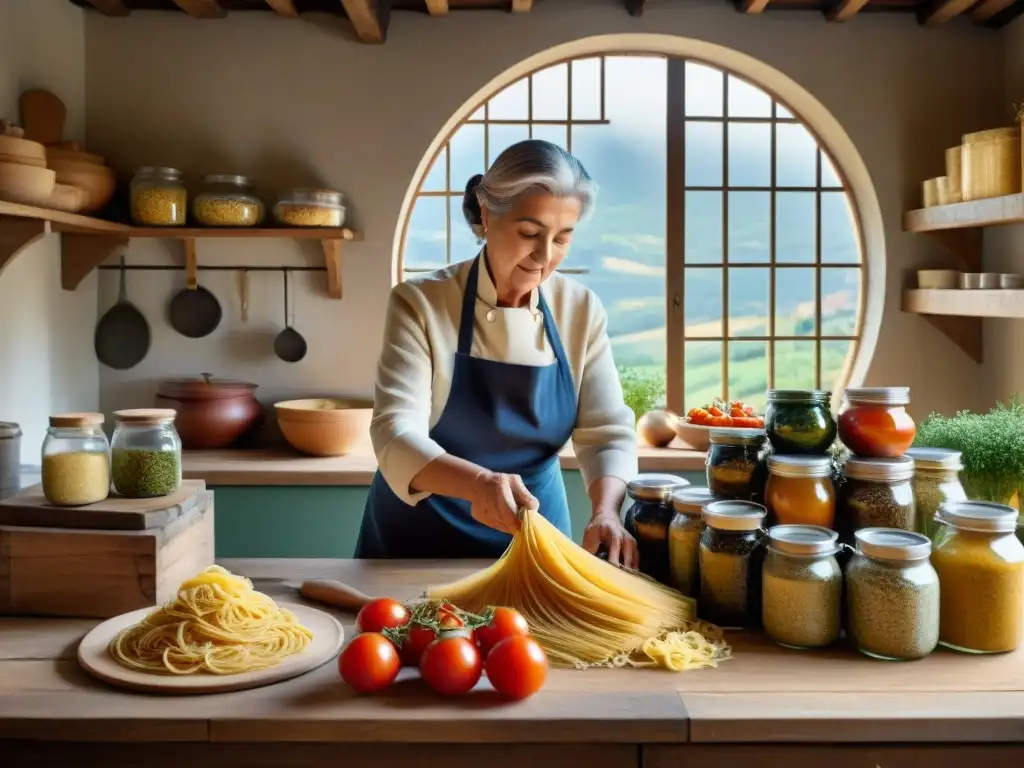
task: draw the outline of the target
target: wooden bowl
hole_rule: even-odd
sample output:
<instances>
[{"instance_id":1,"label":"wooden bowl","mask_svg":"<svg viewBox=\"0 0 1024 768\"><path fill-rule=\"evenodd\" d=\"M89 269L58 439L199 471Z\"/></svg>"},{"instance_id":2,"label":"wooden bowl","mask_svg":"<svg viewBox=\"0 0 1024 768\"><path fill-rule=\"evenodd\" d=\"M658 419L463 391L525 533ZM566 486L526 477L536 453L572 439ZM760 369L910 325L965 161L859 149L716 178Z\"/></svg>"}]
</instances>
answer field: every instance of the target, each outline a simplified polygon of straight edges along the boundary
<instances>
[{"instance_id":1,"label":"wooden bowl","mask_svg":"<svg viewBox=\"0 0 1024 768\"><path fill-rule=\"evenodd\" d=\"M715 430L744 429L748 430L753 428L747 427L715 427L689 423L685 418L680 418L675 421L675 430L679 439L695 450L702 451L707 451L710 445L710 431Z\"/></svg>"},{"instance_id":2,"label":"wooden bowl","mask_svg":"<svg viewBox=\"0 0 1024 768\"><path fill-rule=\"evenodd\" d=\"M87 203L87 196L85 191L75 186L57 183L50 197L43 206L54 210L72 213L79 213Z\"/></svg>"},{"instance_id":3,"label":"wooden bowl","mask_svg":"<svg viewBox=\"0 0 1024 768\"><path fill-rule=\"evenodd\" d=\"M287 442L298 451L317 456L334 456L350 453L358 446L368 444L373 405L370 401L336 398L318 398L312 399L283 401L275 404L278 425Z\"/></svg>"},{"instance_id":4,"label":"wooden bowl","mask_svg":"<svg viewBox=\"0 0 1024 768\"><path fill-rule=\"evenodd\" d=\"M0 163L0 199L29 205L44 206L53 193L55 186L55 171L48 169L13 163Z\"/></svg>"},{"instance_id":5,"label":"wooden bowl","mask_svg":"<svg viewBox=\"0 0 1024 768\"><path fill-rule=\"evenodd\" d=\"M98 155L82 151L73 148L58 146L47 146L45 149L47 161L65 161L105 166L106 162L104 158Z\"/></svg>"},{"instance_id":6,"label":"wooden bowl","mask_svg":"<svg viewBox=\"0 0 1024 768\"><path fill-rule=\"evenodd\" d=\"M87 197L85 206L81 209L85 213L94 213L107 204L113 196L116 188L116 178L113 169L91 163L49 158L47 162L49 167L56 172L56 179L58 183L71 185L83 190Z\"/></svg>"},{"instance_id":7,"label":"wooden bowl","mask_svg":"<svg viewBox=\"0 0 1024 768\"><path fill-rule=\"evenodd\" d=\"M45 167L46 161L46 149L43 144L22 138L0 134L0 155L7 156L12 159L4 161L9 162Z\"/></svg>"}]
</instances>

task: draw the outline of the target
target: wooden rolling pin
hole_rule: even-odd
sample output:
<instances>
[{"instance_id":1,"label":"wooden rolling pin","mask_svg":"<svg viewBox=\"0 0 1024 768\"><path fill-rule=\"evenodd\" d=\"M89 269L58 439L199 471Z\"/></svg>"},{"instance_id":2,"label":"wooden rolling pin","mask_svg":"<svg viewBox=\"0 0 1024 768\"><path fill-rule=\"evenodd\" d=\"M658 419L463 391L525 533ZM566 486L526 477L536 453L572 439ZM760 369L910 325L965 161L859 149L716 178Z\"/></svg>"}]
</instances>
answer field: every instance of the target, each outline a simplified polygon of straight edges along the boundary
<instances>
[{"instance_id":1,"label":"wooden rolling pin","mask_svg":"<svg viewBox=\"0 0 1024 768\"><path fill-rule=\"evenodd\" d=\"M335 580L316 579L303 582L299 590L301 595L308 599L341 608L356 613L368 603L374 599L351 586Z\"/></svg>"}]
</instances>

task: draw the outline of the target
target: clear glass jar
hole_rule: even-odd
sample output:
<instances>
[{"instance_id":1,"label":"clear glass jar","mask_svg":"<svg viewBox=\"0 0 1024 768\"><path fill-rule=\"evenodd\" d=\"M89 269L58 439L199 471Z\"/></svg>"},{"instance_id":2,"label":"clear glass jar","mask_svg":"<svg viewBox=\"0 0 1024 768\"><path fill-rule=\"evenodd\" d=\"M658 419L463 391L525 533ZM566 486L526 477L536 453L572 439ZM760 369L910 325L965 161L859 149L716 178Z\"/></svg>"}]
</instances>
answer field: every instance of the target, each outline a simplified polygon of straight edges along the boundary
<instances>
[{"instance_id":1,"label":"clear glass jar","mask_svg":"<svg viewBox=\"0 0 1024 768\"><path fill-rule=\"evenodd\" d=\"M115 411L116 425L111 442L111 455L112 477L115 491L122 496L133 498L144 498L165 496L177 490L181 484L181 441L174 427L175 411L170 409L137 409Z\"/></svg>"},{"instance_id":2,"label":"clear glass jar","mask_svg":"<svg viewBox=\"0 0 1024 768\"><path fill-rule=\"evenodd\" d=\"M699 618L726 628L755 627L760 623L761 613L762 574L765 507L756 503L737 500L716 501L705 506L702 514L706 527L701 537L699 559L700 585Z\"/></svg>"},{"instance_id":3,"label":"clear glass jar","mask_svg":"<svg viewBox=\"0 0 1024 768\"><path fill-rule=\"evenodd\" d=\"M838 551L837 534L825 527L806 525L779 525L768 529L768 541L762 576L762 624L767 633L777 644L800 649L826 647L838 639L842 623L843 575L835 556Z\"/></svg>"},{"instance_id":4,"label":"clear glass jar","mask_svg":"<svg viewBox=\"0 0 1024 768\"><path fill-rule=\"evenodd\" d=\"M907 450L906 455L915 461L915 470L912 484L916 510L917 530L935 541L936 534L943 524L936 516L943 503L951 501L967 501L967 495L961 483L959 474L963 468L960 451L937 448L912 448Z\"/></svg>"},{"instance_id":5,"label":"clear glass jar","mask_svg":"<svg viewBox=\"0 0 1024 768\"><path fill-rule=\"evenodd\" d=\"M674 492L689 485L689 481L674 475L664 474L641 474L627 485L627 494L633 502L625 515L624 528L636 539L640 571L666 585L670 583L668 531L675 512L670 501Z\"/></svg>"},{"instance_id":6,"label":"clear glass jar","mask_svg":"<svg viewBox=\"0 0 1024 768\"><path fill-rule=\"evenodd\" d=\"M914 460L908 457L892 458L871 458L849 457L843 465L843 476L838 489L837 500L836 527L840 534L840 542L853 545L855 531L864 528L891 528L913 531L918 529L912 482L914 474Z\"/></svg>"},{"instance_id":7,"label":"clear glass jar","mask_svg":"<svg viewBox=\"0 0 1024 768\"><path fill-rule=\"evenodd\" d=\"M246 176L236 175L209 175L204 177L202 190L195 198L192 205L193 215L196 222L205 226L222 227L254 227L261 223L265 214L265 205L255 193L255 183Z\"/></svg>"},{"instance_id":8,"label":"clear glass jar","mask_svg":"<svg viewBox=\"0 0 1024 768\"><path fill-rule=\"evenodd\" d=\"M830 457L772 455L767 462L769 475L765 491L765 504L768 510L769 525L806 525L832 528L835 516L836 495L832 477L832 461Z\"/></svg>"},{"instance_id":9,"label":"clear glass jar","mask_svg":"<svg viewBox=\"0 0 1024 768\"><path fill-rule=\"evenodd\" d=\"M766 466L766 436L764 430L743 428L717 429L712 428L709 432L709 446L706 456L706 474L708 486L713 493L722 497L758 502L762 500L767 473Z\"/></svg>"},{"instance_id":10,"label":"clear glass jar","mask_svg":"<svg viewBox=\"0 0 1024 768\"><path fill-rule=\"evenodd\" d=\"M1017 512L1013 507L989 502L963 501L943 503L939 512L943 525L937 536L931 562L938 573L941 586L940 643L952 649L977 653L995 653L1012 651L1021 645L1024 617L1024 547L1015 535Z\"/></svg>"},{"instance_id":11,"label":"clear glass jar","mask_svg":"<svg viewBox=\"0 0 1024 768\"><path fill-rule=\"evenodd\" d=\"M129 191L131 220L136 224L146 226L182 226L186 223L188 195L179 170L173 168L144 166L136 169Z\"/></svg>"},{"instance_id":12,"label":"clear glass jar","mask_svg":"<svg viewBox=\"0 0 1024 768\"><path fill-rule=\"evenodd\" d=\"M837 435L837 425L831 410L831 392L815 390L772 390L767 391L767 405L764 418L767 435L775 452L779 454L801 454L824 455L832 445Z\"/></svg>"},{"instance_id":13,"label":"clear glass jar","mask_svg":"<svg viewBox=\"0 0 1024 768\"><path fill-rule=\"evenodd\" d=\"M337 191L317 189L297 188L282 196L275 206L274 213L276 220L282 225L305 227L339 227L344 225L346 212L343 193Z\"/></svg>"},{"instance_id":14,"label":"clear glass jar","mask_svg":"<svg viewBox=\"0 0 1024 768\"><path fill-rule=\"evenodd\" d=\"M848 610L848 631L856 647L865 655L885 660L909 660L921 658L931 653L938 644L940 620L940 588L938 575L929 561L932 542L922 534L894 529L866 528L856 532L856 550L846 569L846 591Z\"/></svg>"},{"instance_id":15,"label":"clear glass jar","mask_svg":"<svg viewBox=\"0 0 1024 768\"><path fill-rule=\"evenodd\" d=\"M916 432L914 419L905 411L910 402L910 387L875 387L849 389L845 390L846 404L839 417L838 426L839 438L850 452L861 457L893 458L903 455L913 442Z\"/></svg>"},{"instance_id":16,"label":"clear glass jar","mask_svg":"<svg viewBox=\"0 0 1024 768\"><path fill-rule=\"evenodd\" d=\"M704 506L719 499L710 489L702 487L685 487L673 492L671 499L674 515L669 527L669 565L670 585L684 595L695 598L699 595L699 556L700 540L705 527L702 515Z\"/></svg>"},{"instance_id":17,"label":"clear glass jar","mask_svg":"<svg viewBox=\"0 0 1024 768\"><path fill-rule=\"evenodd\" d=\"M100 413L71 413L51 416L42 447L41 479L44 497L51 504L61 506L78 506L96 503L107 498L110 490L110 446L102 427L104 416Z\"/></svg>"}]
</instances>

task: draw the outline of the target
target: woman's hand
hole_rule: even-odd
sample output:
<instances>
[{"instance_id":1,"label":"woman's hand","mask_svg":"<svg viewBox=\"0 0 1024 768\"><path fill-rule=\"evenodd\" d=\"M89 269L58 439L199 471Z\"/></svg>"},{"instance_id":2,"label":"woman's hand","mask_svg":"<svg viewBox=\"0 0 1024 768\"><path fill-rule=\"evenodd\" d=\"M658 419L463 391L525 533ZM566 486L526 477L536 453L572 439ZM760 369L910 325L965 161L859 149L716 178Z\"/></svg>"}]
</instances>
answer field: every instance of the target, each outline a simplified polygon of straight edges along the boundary
<instances>
[{"instance_id":1,"label":"woman's hand","mask_svg":"<svg viewBox=\"0 0 1024 768\"><path fill-rule=\"evenodd\" d=\"M513 535L519 530L520 524L518 510L523 507L538 509L539 503L528 490L519 475L497 473L484 470L477 475L469 500L471 504L471 514L474 519L487 526Z\"/></svg>"},{"instance_id":2,"label":"woman's hand","mask_svg":"<svg viewBox=\"0 0 1024 768\"><path fill-rule=\"evenodd\" d=\"M594 515L584 531L582 546L590 553L595 554L603 543L608 551L608 562L631 569L638 568L638 553L636 541L624 528L617 512L610 510L595 510Z\"/></svg>"}]
</instances>

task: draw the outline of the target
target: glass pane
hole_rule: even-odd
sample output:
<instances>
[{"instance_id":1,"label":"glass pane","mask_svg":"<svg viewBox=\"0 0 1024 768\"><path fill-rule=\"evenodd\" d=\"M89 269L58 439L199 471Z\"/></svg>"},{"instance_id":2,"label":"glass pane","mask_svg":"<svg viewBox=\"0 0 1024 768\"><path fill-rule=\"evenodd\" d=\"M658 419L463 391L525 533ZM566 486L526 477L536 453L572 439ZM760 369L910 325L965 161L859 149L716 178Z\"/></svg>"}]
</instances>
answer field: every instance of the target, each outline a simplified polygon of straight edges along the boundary
<instances>
[{"instance_id":1,"label":"glass pane","mask_svg":"<svg viewBox=\"0 0 1024 768\"><path fill-rule=\"evenodd\" d=\"M684 410L709 404L715 397L721 397L725 394L722 385L722 341L687 341L684 348Z\"/></svg>"},{"instance_id":2,"label":"glass pane","mask_svg":"<svg viewBox=\"0 0 1024 768\"><path fill-rule=\"evenodd\" d=\"M817 182L816 166L817 158L817 144L815 139L801 123L781 123L776 125L776 185L783 187L815 187Z\"/></svg>"},{"instance_id":3,"label":"glass pane","mask_svg":"<svg viewBox=\"0 0 1024 768\"><path fill-rule=\"evenodd\" d=\"M728 80L728 117L771 117L772 103L770 96L761 89L735 76L730 76Z\"/></svg>"},{"instance_id":4,"label":"glass pane","mask_svg":"<svg viewBox=\"0 0 1024 768\"><path fill-rule=\"evenodd\" d=\"M446 179L447 147L445 146L441 150L434 161L424 180L421 191L447 191Z\"/></svg>"},{"instance_id":5,"label":"glass pane","mask_svg":"<svg viewBox=\"0 0 1024 768\"><path fill-rule=\"evenodd\" d=\"M693 268L684 270L684 299L685 337L723 337L722 277L722 270L715 268Z\"/></svg>"},{"instance_id":6,"label":"glass pane","mask_svg":"<svg viewBox=\"0 0 1024 768\"><path fill-rule=\"evenodd\" d=\"M698 123L690 122L686 124L685 137L685 182L687 186L721 186L723 182L722 172L723 158L723 125L719 123Z\"/></svg>"},{"instance_id":7,"label":"glass pane","mask_svg":"<svg viewBox=\"0 0 1024 768\"><path fill-rule=\"evenodd\" d=\"M487 166L489 167L504 150L514 144L529 138L529 126L525 124L510 125L494 124L488 124Z\"/></svg>"},{"instance_id":8,"label":"glass pane","mask_svg":"<svg viewBox=\"0 0 1024 768\"><path fill-rule=\"evenodd\" d=\"M768 387L768 343L764 341L729 342L728 401L741 400L754 407L756 412L763 413L766 403L766 391Z\"/></svg>"},{"instance_id":9,"label":"glass pane","mask_svg":"<svg viewBox=\"0 0 1024 768\"><path fill-rule=\"evenodd\" d=\"M596 120L601 118L600 101L600 58L595 58L574 60L572 64L572 119Z\"/></svg>"},{"instance_id":10,"label":"glass pane","mask_svg":"<svg viewBox=\"0 0 1024 768\"><path fill-rule=\"evenodd\" d=\"M533 125L533 138L549 141L558 145L564 148L568 148L567 137L567 127L559 125Z\"/></svg>"},{"instance_id":11,"label":"glass pane","mask_svg":"<svg viewBox=\"0 0 1024 768\"><path fill-rule=\"evenodd\" d=\"M451 190L462 191L472 175L485 172L486 168L484 153L484 124L464 124L458 129L449 142L450 162L451 166L450 177Z\"/></svg>"},{"instance_id":12,"label":"glass pane","mask_svg":"<svg viewBox=\"0 0 1024 768\"><path fill-rule=\"evenodd\" d=\"M449 198L451 235L450 258L451 262L459 262L474 258L481 248L481 244L477 242L476 236L471 231L462 210L462 204L463 200L461 196Z\"/></svg>"},{"instance_id":13,"label":"glass pane","mask_svg":"<svg viewBox=\"0 0 1024 768\"><path fill-rule=\"evenodd\" d=\"M777 192L776 197L776 261L784 263L801 262L813 263L816 259L815 192Z\"/></svg>"},{"instance_id":14,"label":"glass pane","mask_svg":"<svg viewBox=\"0 0 1024 768\"><path fill-rule=\"evenodd\" d=\"M483 121L485 118L485 107L481 105L468 119L471 121Z\"/></svg>"},{"instance_id":15,"label":"glass pane","mask_svg":"<svg viewBox=\"0 0 1024 768\"><path fill-rule=\"evenodd\" d=\"M774 347L774 387L780 389L815 389L816 368L815 349L816 341L776 341Z\"/></svg>"},{"instance_id":16,"label":"glass pane","mask_svg":"<svg viewBox=\"0 0 1024 768\"><path fill-rule=\"evenodd\" d=\"M821 197L822 261L834 263L861 263L861 258L856 225L850 199L846 192L822 192Z\"/></svg>"},{"instance_id":17,"label":"glass pane","mask_svg":"<svg viewBox=\"0 0 1024 768\"><path fill-rule=\"evenodd\" d=\"M851 336L855 334L860 302L861 282L861 270L857 268L822 268L821 273L821 298L822 336Z\"/></svg>"},{"instance_id":18,"label":"glass pane","mask_svg":"<svg viewBox=\"0 0 1024 768\"><path fill-rule=\"evenodd\" d=\"M728 127L729 145L729 185L736 186L771 187L771 128L769 124L730 123Z\"/></svg>"},{"instance_id":19,"label":"glass pane","mask_svg":"<svg viewBox=\"0 0 1024 768\"><path fill-rule=\"evenodd\" d=\"M729 192L728 245L729 261L738 262L770 262L771 239L770 223L771 215L771 192L743 192Z\"/></svg>"},{"instance_id":20,"label":"glass pane","mask_svg":"<svg viewBox=\"0 0 1024 768\"><path fill-rule=\"evenodd\" d=\"M821 186L825 188L834 187L839 188L843 187L842 181L830 156L824 150L819 150L821 158L821 169L822 175Z\"/></svg>"},{"instance_id":21,"label":"glass pane","mask_svg":"<svg viewBox=\"0 0 1024 768\"><path fill-rule=\"evenodd\" d=\"M816 327L816 277L814 268L788 268L776 270L775 331L776 336L814 336Z\"/></svg>"},{"instance_id":22,"label":"glass pane","mask_svg":"<svg viewBox=\"0 0 1024 768\"><path fill-rule=\"evenodd\" d=\"M566 120L568 116L568 64L562 63L537 72L533 76L533 120Z\"/></svg>"},{"instance_id":23,"label":"glass pane","mask_svg":"<svg viewBox=\"0 0 1024 768\"><path fill-rule=\"evenodd\" d=\"M688 263L719 263L723 262L722 239L723 216L722 207L722 192L693 191L685 193L685 243L684 260Z\"/></svg>"},{"instance_id":24,"label":"glass pane","mask_svg":"<svg viewBox=\"0 0 1024 768\"><path fill-rule=\"evenodd\" d=\"M492 97L488 106L488 118L492 120L498 119L509 120L528 120L529 90L527 78L523 78Z\"/></svg>"},{"instance_id":25,"label":"glass pane","mask_svg":"<svg viewBox=\"0 0 1024 768\"><path fill-rule=\"evenodd\" d=\"M821 355L821 383L823 387L835 392L846 382L840 378L846 373L846 366L855 347L856 342L850 340L822 342Z\"/></svg>"},{"instance_id":26,"label":"glass pane","mask_svg":"<svg viewBox=\"0 0 1024 768\"><path fill-rule=\"evenodd\" d=\"M723 117L724 88L724 73L718 69L688 61L685 65L685 114L689 117Z\"/></svg>"},{"instance_id":27,"label":"glass pane","mask_svg":"<svg viewBox=\"0 0 1024 768\"><path fill-rule=\"evenodd\" d=\"M766 268L730 268L728 272L729 336L767 336L769 331L770 295L770 270Z\"/></svg>"},{"instance_id":28,"label":"glass pane","mask_svg":"<svg viewBox=\"0 0 1024 768\"><path fill-rule=\"evenodd\" d=\"M407 231L404 252L404 264L405 268L420 267L438 268L446 264L446 230L445 208L447 197L418 197L413 207Z\"/></svg>"},{"instance_id":29,"label":"glass pane","mask_svg":"<svg viewBox=\"0 0 1024 768\"><path fill-rule=\"evenodd\" d=\"M776 102L775 109L776 107L776 117L782 119L794 119L795 116L784 106L780 103Z\"/></svg>"}]
</instances>

